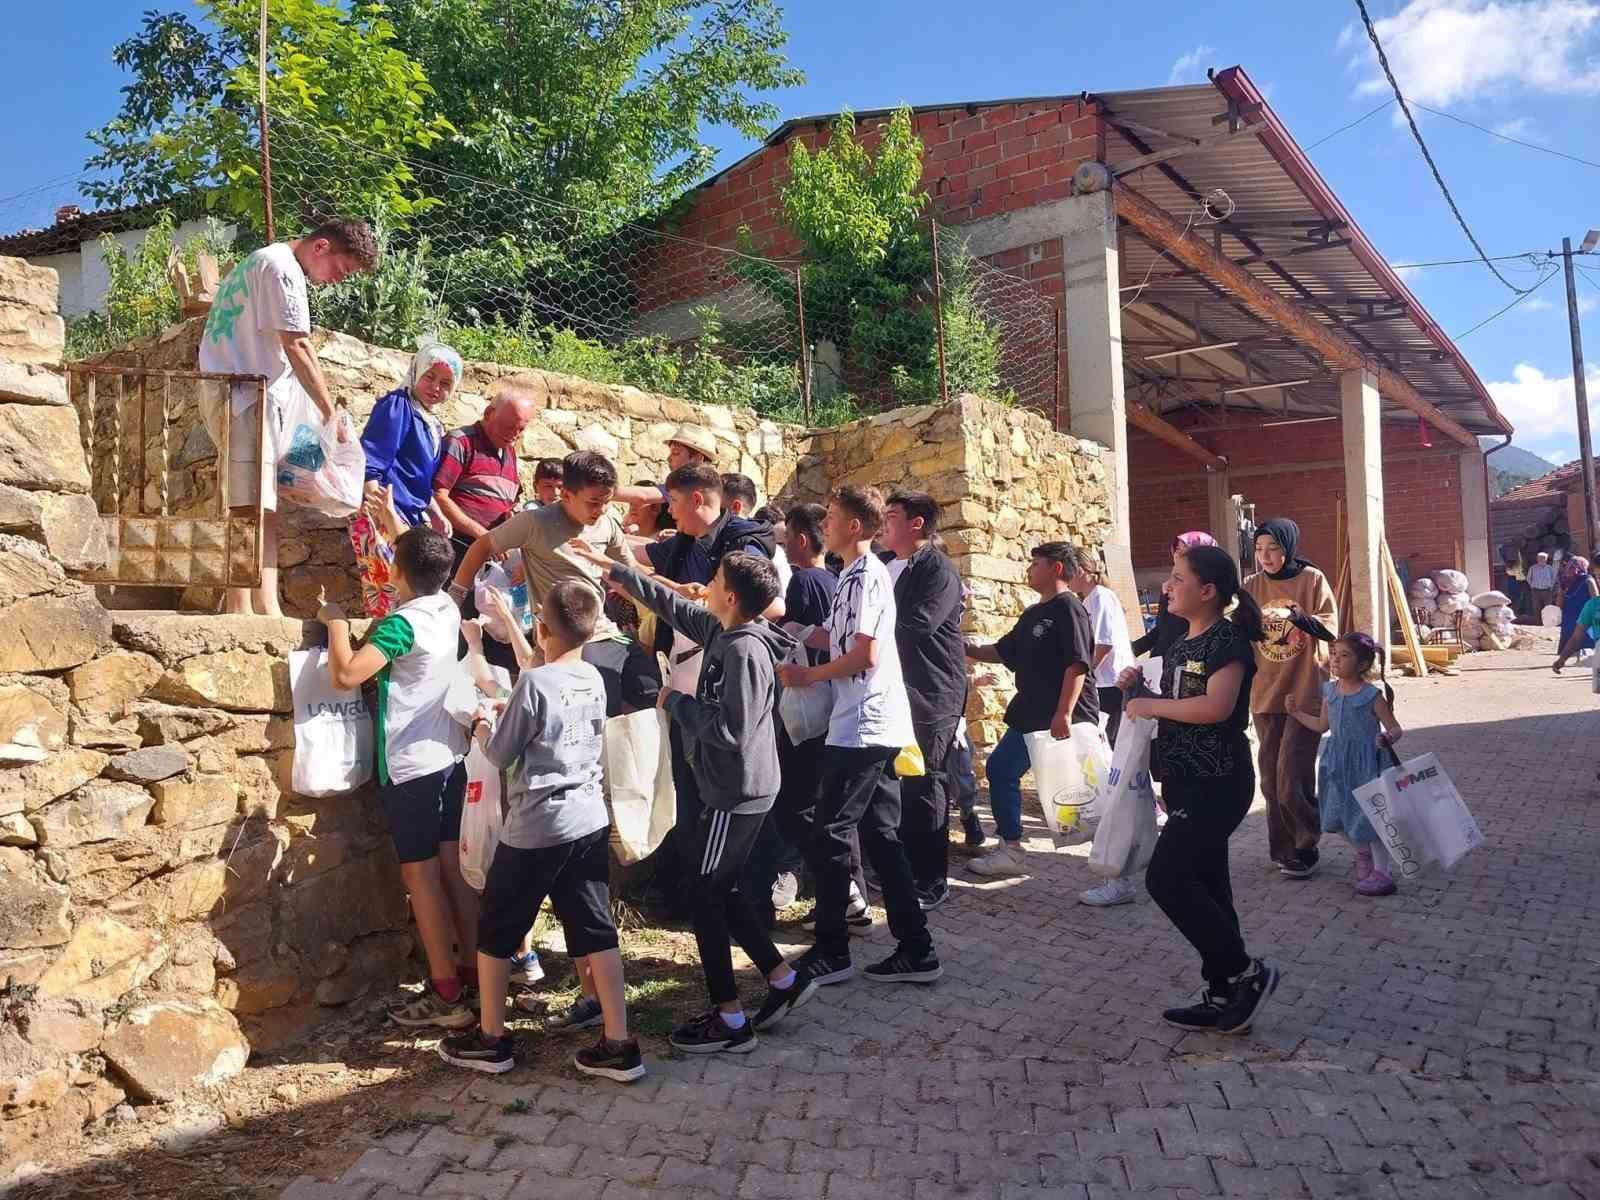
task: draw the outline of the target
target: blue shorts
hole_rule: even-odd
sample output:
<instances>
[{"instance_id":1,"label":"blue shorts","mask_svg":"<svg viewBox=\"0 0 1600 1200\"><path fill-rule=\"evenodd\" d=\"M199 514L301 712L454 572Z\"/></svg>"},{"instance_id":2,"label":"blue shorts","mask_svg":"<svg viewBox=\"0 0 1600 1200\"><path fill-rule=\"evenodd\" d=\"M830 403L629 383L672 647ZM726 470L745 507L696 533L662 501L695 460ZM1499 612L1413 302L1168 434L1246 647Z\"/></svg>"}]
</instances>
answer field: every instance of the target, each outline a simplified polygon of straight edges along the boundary
<instances>
[{"instance_id":1,"label":"blue shorts","mask_svg":"<svg viewBox=\"0 0 1600 1200\"><path fill-rule=\"evenodd\" d=\"M458 841L466 786L465 762L460 761L435 773L380 787L380 795L401 864L421 862L438 856L440 843Z\"/></svg>"}]
</instances>

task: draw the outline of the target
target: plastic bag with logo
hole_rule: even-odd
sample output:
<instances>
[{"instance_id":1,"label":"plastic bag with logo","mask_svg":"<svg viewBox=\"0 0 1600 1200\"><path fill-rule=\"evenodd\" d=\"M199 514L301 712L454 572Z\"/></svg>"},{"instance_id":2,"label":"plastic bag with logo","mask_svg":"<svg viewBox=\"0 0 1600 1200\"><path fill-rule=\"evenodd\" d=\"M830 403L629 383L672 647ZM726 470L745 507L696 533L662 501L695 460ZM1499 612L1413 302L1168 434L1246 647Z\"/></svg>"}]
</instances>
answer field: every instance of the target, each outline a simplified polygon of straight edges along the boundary
<instances>
[{"instance_id":1,"label":"plastic bag with logo","mask_svg":"<svg viewBox=\"0 0 1600 1200\"><path fill-rule=\"evenodd\" d=\"M1097 798L1099 818L1089 859L1090 870L1103 877L1114 878L1147 865L1156 841L1155 798L1149 759L1158 723L1152 718L1123 718L1109 769ZM1154 659L1155 676L1158 683L1162 660Z\"/></svg>"},{"instance_id":2,"label":"plastic bag with logo","mask_svg":"<svg viewBox=\"0 0 1600 1200\"><path fill-rule=\"evenodd\" d=\"M290 651L289 668L294 716L294 747L291 785L295 793L313 798L350 792L371 779L374 759L374 735L372 717L358 689L343 690L333 687L325 650Z\"/></svg>"},{"instance_id":3,"label":"plastic bag with logo","mask_svg":"<svg viewBox=\"0 0 1600 1200\"><path fill-rule=\"evenodd\" d=\"M1427 864L1435 862L1448 871L1473 848L1483 845L1484 837L1460 794L1433 752L1400 763L1390 750L1394 765L1384 770L1377 779L1353 789L1354 796L1393 858L1395 873L1412 878Z\"/></svg>"},{"instance_id":4,"label":"plastic bag with logo","mask_svg":"<svg viewBox=\"0 0 1600 1200\"><path fill-rule=\"evenodd\" d=\"M1097 793L1110 768L1111 754L1103 733L1097 725L1072 724L1068 739L1056 740L1048 730L1026 733L1024 737L1044 818L1053 835L1082 835L1087 833L1087 825L1099 817L1095 804Z\"/></svg>"}]
</instances>

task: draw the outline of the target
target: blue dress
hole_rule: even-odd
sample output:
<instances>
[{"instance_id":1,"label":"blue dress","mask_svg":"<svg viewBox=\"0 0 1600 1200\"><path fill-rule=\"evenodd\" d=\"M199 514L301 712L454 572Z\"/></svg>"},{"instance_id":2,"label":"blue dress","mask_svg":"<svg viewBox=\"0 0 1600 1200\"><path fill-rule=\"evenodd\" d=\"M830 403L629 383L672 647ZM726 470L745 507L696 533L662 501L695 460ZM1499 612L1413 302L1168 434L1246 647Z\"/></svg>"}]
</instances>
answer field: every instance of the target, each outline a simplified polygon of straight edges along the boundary
<instances>
[{"instance_id":1,"label":"blue dress","mask_svg":"<svg viewBox=\"0 0 1600 1200\"><path fill-rule=\"evenodd\" d=\"M1341 834L1357 844L1378 840L1376 833L1353 794L1353 789L1377 778L1385 766L1376 742L1381 729L1373 703L1380 693L1370 682L1350 696L1340 692L1334 680L1321 685L1330 729L1320 748L1318 767L1318 793L1322 831Z\"/></svg>"}]
</instances>

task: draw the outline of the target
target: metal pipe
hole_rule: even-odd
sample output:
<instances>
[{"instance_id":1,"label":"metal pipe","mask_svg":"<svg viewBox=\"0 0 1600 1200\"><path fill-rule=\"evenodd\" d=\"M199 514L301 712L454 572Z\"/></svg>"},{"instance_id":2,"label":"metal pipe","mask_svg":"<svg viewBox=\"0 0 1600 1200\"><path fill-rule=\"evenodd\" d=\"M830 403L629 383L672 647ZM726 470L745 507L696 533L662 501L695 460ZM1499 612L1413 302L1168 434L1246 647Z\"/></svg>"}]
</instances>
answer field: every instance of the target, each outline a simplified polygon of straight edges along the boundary
<instances>
[{"instance_id":1,"label":"metal pipe","mask_svg":"<svg viewBox=\"0 0 1600 1200\"><path fill-rule=\"evenodd\" d=\"M1280 388L1287 388L1311 383L1312 381L1309 377L1288 381L1264 383L1247 386L1223 389L1221 395L1225 396L1251 393Z\"/></svg>"},{"instance_id":2,"label":"metal pipe","mask_svg":"<svg viewBox=\"0 0 1600 1200\"><path fill-rule=\"evenodd\" d=\"M268 243L276 241L272 194L270 149L268 123L266 73L267 48L268 44L267 0L261 0L259 10L258 61L258 124L260 140L261 183L264 211L264 227Z\"/></svg>"},{"instance_id":3,"label":"metal pipe","mask_svg":"<svg viewBox=\"0 0 1600 1200\"><path fill-rule=\"evenodd\" d=\"M1159 361L1191 354L1203 353L1237 347L1240 343L1236 340L1186 347L1144 356L1144 362Z\"/></svg>"},{"instance_id":4,"label":"metal pipe","mask_svg":"<svg viewBox=\"0 0 1600 1200\"><path fill-rule=\"evenodd\" d=\"M1495 584L1492 575L1495 562L1498 561L1498 549L1495 544L1493 534L1493 520L1492 503L1494 499L1490 485L1490 471L1488 461L1489 456L1511 444L1513 434L1507 433L1499 444L1483 452L1482 457L1482 466L1484 478L1485 508L1485 531L1491 574L1490 585Z\"/></svg>"},{"instance_id":5,"label":"metal pipe","mask_svg":"<svg viewBox=\"0 0 1600 1200\"><path fill-rule=\"evenodd\" d=\"M1054 308L1053 398L1054 414L1054 427L1059 433L1062 429L1061 414L1061 305L1058 301Z\"/></svg>"},{"instance_id":6,"label":"metal pipe","mask_svg":"<svg viewBox=\"0 0 1600 1200\"><path fill-rule=\"evenodd\" d=\"M933 288L934 292L936 333L941 403L948 404L949 400L946 368L941 277L938 240L938 227L936 219L930 218L931 230Z\"/></svg>"},{"instance_id":7,"label":"metal pipe","mask_svg":"<svg viewBox=\"0 0 1600 1200\"><path fill-rule=\"evenodd\" d=\"M1563 237L1562 244L1568 311L1582 478L1584 492L1587 550L1592 552L1600 535L1600 512L1597 507L1595 470L1591 444L1590 423L1578 308L1570 238Z\"/></svg>"},{"instance_id":8,"label":"metal pipe","mask_svg":"<svg viewBox=\"0 0 1600 1200\"><path fill-rule=\"evenodd\" d=\"M809 362L809 349L805 329L802 275L801 268L797 267L795 271L795 279L799 348L800 379L804 420L809 425L812 419L812 401Z\"/></svg>"}]
</instances>

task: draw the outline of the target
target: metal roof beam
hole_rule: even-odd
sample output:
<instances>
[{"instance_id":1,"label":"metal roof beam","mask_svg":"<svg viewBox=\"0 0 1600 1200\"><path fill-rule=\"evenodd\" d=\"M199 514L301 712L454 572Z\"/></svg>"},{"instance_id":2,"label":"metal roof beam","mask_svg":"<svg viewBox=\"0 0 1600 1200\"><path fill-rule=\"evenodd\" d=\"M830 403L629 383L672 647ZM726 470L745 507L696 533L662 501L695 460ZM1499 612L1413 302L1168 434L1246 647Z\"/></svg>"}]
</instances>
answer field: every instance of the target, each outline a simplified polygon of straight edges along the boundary
<instances>
[{"instance_id":1,"label":"metal roof beam","mask_svg":"<svg viewBox=\"0 0 1600 1200\"><path fill-rule=\"evenodd\" d=\"M1122 180L1111 183L1117 211L1147 237L1181 262L1225 287L1261 321L1289 333L1318 354L1334 370L1365 369L1374 375L1380 392L1401 403L1462 444L1478 450L1478 439L1458 422L1422 396L1408 380L1352 340L1355 335L1323 324L1301 305L1285 297L1196 238L1186 237L1186 230L1167 213ZM1296 281L1280 268L1275 268L1293 287Z\"/></svg>"}]
</instances>

